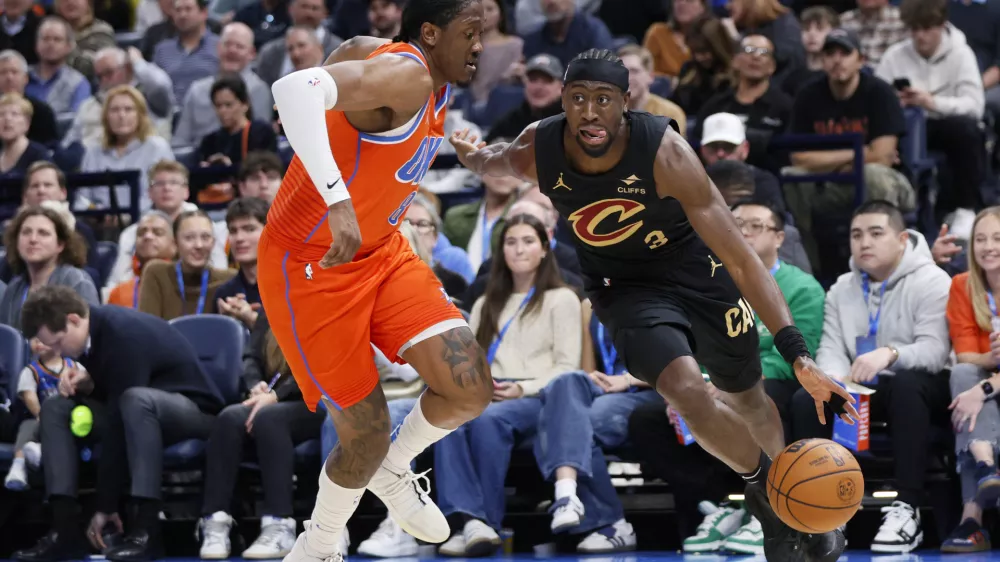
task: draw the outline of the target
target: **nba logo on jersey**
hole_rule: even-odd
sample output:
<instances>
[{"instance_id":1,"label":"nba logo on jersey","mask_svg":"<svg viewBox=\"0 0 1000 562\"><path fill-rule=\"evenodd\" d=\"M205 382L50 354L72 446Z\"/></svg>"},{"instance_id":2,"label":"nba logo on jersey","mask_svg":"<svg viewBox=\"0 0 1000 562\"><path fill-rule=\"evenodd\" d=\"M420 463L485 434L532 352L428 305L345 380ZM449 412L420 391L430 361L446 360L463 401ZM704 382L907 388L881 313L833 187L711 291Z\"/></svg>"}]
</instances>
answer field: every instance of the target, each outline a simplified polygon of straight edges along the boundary
<instances>
[{"instance_id":1,"label":"nba logo on jersey","mask_svg":"<svg viewBox=\"0 0 1000 562\"><path fill-rule=\"evenodd\" d=\"M317 78L312 78L308 81L308 85L309 85L314 87L320 84L320 80Z\"/></svg>"},{"instance_id":2,"label":"nba logo on jersey","mask_svg":"<svg viewBox=\"0 0 1000 562\"><path fill-rule=\"evenodd\" d=\"M451 298L443 287L441 287L440 290L442 294L444 299L449 303L453 302Z\"/></svg>"},{"instance_id":3,"label":"nba logo on jersey","mask_svg":"<svg viewBox=\"0 0 1000 562\"><path fill-rule=\"evenodd\" d=\"M307 280L312 280L313 278L313 270L311 264L311 263L305 265L305 275Z\"/></svg>"}]
</instances>

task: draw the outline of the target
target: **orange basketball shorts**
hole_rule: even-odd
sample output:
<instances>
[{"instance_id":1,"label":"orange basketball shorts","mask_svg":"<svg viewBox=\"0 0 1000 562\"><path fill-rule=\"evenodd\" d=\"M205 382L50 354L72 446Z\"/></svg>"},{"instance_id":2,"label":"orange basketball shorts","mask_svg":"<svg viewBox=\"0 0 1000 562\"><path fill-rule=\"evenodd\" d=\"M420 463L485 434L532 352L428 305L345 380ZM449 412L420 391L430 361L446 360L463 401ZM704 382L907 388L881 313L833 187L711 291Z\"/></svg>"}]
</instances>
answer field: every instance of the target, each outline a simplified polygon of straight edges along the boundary
<instances>
[{"instance_id":1,"label":"orange basketball shorts","mask_svg":"<svg viewBox=\"0 0 1000 562\"><path fill-rule=\"evenodd\" d=\"M313 410L324 395L339 409L352 406L369 395L380 381L371 344L377 346L390 361L400 361L402 352L414 344L457 327L467 326L463 316L450 300L431 268L417 257L404 237L397 232L387 243L370 254L347 264L328 269L320 269L318 259L310 261L297 256L296 251L283 248L265 228L258 248L258 284L263 303L271 328L309 408Z\"/></svg>"}]
</instances>

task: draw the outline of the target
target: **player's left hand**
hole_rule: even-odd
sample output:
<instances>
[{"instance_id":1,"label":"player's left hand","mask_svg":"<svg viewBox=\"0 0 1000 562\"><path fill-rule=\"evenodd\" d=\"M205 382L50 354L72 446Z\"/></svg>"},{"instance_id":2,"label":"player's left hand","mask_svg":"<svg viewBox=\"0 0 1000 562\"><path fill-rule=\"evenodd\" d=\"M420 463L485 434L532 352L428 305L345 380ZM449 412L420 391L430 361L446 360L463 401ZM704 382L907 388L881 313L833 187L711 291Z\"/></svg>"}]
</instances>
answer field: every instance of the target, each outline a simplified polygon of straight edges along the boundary
<instances>
[{"instance_id":1,"label":"player's left hand","mask_svg":"<svg viewBox=\"0 0 1000 562\"><path fill-rule=\"evenodd\" d=\"M456 131L452 134L449 140L455 148L457 156L461 164L467 168L471 168L468 162L467 157L469 154L487 146L486 142L480 142L477 136L473 134L467 128L462 130Z\"/></svg>"},{"instance_id":2,"label":"player's left hand","mask_svg":"<svg viewBox=\"0 0 1000 562\"><path fill-rule=\"evenodd\" d=\"M243 401L243 406L248 406L252 408L245 424L246 431L248 434L252 431L254 418L261 408L278 402L276 393L273 391L257 394Z\"/></svg>"},{"instance_id":3,"label":"player's left hand","mask_svg":"<svg viewBox=\"0 0 1000 562\"><path fill-rule=\"evenodd\" d=\"M826 403L834 403L839 400L834 399L835 395L840 397L844 403L842 407L843 411L839 415L842 420L851 425L860 417L853 405L856 401L845 388L823 373L812 359L807 357L798 357L793 366L796 377L815 402L818 418L822 424L826 425L825 407Z\"/></svg>"},{"instance_id":4,"label":"player's left hand","mask_svg":"<svg viewBox=\"0 0 1000 562\"><path fill-rule=\"evenodd\" d=\"M874 379L879 373L890 365L894 356L893 352L889 348L883 347L861 355L857 357L851 367L850 380L855 383L864 384L868 383Z\"/></svg>"},{"instance_id":5,"label":"player's left hand","mask_svg":"<svg viewBox=\"0 0 1000 562\"><path fill-rule=\"evenodd\" d=\"M494 385L493 401L497 402L519 398L523 396L524 392L522 387L518 383L508 382L499 382Z\"/></svg>"},{"instance_id":6,"label":"player's left hand","mask_svg":"<svg viewBox=\"0 0 1000 562\"><path fill-rule=\"evenodd\" d=\"M968 431L972 432L975 426L978 415L982 409L986 399L986 395L981 385L976 384L971 388L959 394L948 407L952 412L952 421L955 433L960 432L965 425L968 424Z\"/></svg>"}]
</instances>

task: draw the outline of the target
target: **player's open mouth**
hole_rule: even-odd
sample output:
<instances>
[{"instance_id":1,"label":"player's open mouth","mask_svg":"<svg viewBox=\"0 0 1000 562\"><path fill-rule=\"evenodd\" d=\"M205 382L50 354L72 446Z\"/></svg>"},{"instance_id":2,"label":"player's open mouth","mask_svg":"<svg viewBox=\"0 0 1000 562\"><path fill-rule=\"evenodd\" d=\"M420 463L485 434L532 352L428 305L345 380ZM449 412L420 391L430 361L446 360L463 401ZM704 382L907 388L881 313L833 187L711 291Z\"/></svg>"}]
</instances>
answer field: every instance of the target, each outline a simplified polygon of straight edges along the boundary
<instances>
[{"instance_id":1,"label":"player's open mouth","mask_svg":"<svg viewBox=\"0 0 1000 562\"><path fill-rule=\"evenodd\" d=\"M598 127L584 127L580 129L580 135L583 141L588 144L599 145L604 142L607 136L607 132L603 129Z\"/></svg>"},{"instance_id":2,"label":"player's open mouth","mask_svg":"<svg viewBox=\"0 0 1000 562\"><path fill-rule=\"evenodd\" d=\"M467 63L465 66L468 71L473 73L477 70L477 65L474 63Z\"/></svg>"}]
</instances>

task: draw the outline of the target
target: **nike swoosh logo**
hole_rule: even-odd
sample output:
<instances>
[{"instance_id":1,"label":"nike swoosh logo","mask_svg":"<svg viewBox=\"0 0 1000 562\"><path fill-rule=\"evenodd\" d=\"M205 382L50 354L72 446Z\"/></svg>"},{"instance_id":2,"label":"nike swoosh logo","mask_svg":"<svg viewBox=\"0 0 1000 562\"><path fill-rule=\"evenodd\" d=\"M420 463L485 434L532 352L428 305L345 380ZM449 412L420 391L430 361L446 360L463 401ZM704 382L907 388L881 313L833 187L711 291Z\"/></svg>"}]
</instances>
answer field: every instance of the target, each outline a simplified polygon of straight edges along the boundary
<instances>
[{"instance_id":1,"label":"nike swoosh logo","mask_svg":"<svg viewBox=\"0 0 1000 562\"><path fill-rule=\"evenodd\" d=\"M331 190L342 180L338 180L334 182L333 183L327 184L327 189L331 189Z\"/></svg>"}]
</instances>

